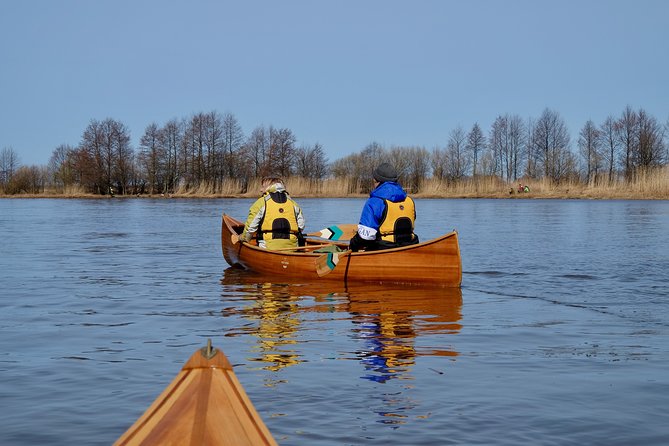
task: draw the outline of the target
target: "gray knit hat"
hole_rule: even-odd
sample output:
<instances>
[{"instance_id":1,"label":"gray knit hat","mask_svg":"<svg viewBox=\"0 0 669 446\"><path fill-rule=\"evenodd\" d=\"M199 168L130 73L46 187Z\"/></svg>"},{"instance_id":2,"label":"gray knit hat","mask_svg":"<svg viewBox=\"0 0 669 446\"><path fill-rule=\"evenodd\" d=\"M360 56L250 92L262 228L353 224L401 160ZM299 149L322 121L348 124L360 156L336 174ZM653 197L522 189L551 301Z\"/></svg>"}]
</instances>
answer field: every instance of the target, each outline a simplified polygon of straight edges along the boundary
<instances>
[{"instance_id":1,"label":"gray knit hat","mask_svg":"<svg viewBox=\"0 0 669 446\"><path fill-rule=\"evenodd\" d=\"M382 163L374 170L373 174L373 178L380 183L389 181L394 182L398 180L398 174L396 170L393 166L388 163Z\"/></svg>"}]
</instances>

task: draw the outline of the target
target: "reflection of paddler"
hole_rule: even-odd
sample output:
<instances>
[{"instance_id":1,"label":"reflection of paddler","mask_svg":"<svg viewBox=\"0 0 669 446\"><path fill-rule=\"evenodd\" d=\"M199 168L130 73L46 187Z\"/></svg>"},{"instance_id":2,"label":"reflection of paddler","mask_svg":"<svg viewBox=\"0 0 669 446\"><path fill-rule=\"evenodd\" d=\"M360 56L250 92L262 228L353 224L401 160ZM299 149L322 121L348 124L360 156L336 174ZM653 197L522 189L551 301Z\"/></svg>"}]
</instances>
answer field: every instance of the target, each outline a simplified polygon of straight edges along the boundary
<instances>
[{"instance_id":1,"label":"reflection of paddler","mask_svg":"<svg viewBox=\"0 0 669 446\"><path fill-rule=\"evenodd\" d=\"M415 354L414 344L415 334L411 326L410 316L405 313L386 312L378 315L365 314L353 315L354 323L359 324L358 335L365 340L364 349L357 353L366 369L374 374L363 375L363 378L378 382L383 382L402 374L415 364Z\"/></svg>"},{"instance_id":2,"label":"reflection of paddler","mask_svg":"<svg viewBox=\"0 0 669 446\"><path fill-rule=\"evenodd\" d=\"M417 351L415 341L419 335L431 333L457 333L461 329L460 325L462 298L460 289L424 289L407 287L402 289L382 288L366 288L364 292L350 291L349 296L348 312L352 315L354 323L358 326L355 330L364 342L362 350L358 352L361 362L370 373L362 378L380 382L406 374L415 363L416 356L457 356L457 351L443 348L442 343L437 347L422 347Z\"/></svg>"},{"instance_id":3,"label":"reflection of paddler","mask_svg":"<svg viewBox=\"0 0 669 446\"><path fill-rule=\"evenodd\" d=\"M261 353L260 358L251 358L255 361L260 361L268 364L263 368L274 371L300 363L299 356L294 350L282 350L285 346L298 344L295 337L300 325L300 319L296 317L299 308L296 303L297 299L294 295L286 291L284 285L278 285L270 283L260 283L245 288L255 294L259 291L260 295L253 306L241 311L248 319L258 319L258 328L253 330L253 334L260 340L254 350Z\"/></svg>"}]
</instances>

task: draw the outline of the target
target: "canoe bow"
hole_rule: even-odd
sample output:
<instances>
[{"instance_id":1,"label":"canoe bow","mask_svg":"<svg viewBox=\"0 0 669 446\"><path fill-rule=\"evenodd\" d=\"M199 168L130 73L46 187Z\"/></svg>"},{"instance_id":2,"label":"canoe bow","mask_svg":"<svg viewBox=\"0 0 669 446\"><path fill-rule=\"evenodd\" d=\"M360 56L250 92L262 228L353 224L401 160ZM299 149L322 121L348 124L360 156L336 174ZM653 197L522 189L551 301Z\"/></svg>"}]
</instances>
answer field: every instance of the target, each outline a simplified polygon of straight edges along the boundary
<instances>
[{"instance_id":1,"label":"canoe bow","mask_svg":"<svg viewBox=\"0 0 669 446\"><path fill-rule=\"evenodd\" d=\"M209 342L207 347L198 350L190 357L177 376L137 421L116 441L113 445L231 445L276 445L276 442L258 414L237 378L227 357L220 350L213 348Z\"/></svg>"}]
</instances>

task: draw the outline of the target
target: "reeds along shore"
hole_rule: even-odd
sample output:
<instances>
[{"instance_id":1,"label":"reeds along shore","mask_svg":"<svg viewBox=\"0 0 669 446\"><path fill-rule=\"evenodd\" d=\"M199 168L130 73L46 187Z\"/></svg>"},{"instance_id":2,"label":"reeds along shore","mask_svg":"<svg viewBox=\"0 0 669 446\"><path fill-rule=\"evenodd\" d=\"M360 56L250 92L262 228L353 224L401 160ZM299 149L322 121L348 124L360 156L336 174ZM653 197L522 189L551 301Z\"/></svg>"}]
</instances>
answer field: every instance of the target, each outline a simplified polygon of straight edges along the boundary
<instances>
[{"instance_id":1,"label":"reeds along shore","mask_svg":"<svg viewBox=\"0 0 669 446\"><path fill-rule=\"evenodd\" d=\"M669 199L669 165L659 170L646 174L640 174L631 180L617 180L610 183L607 178L587 184L577 181L554 184L548 180L519 179L513 182L502 181L495 177L483 177L452 182L442 181L432 178L424 180L417 190L406 190L415 198L502 198L607 199ZM360 184L348 179L336 179L330 178L318 181L309 180L299 177L290 177L285 180L287 190L295 198L324 197L331 198L354 197L364 197L368 195L370 184ZM137 194L124 196L129 197L172 198L251 198L259 196L260 180L252 180L246 188L246 192L240 193L243 187L240 181L230 179L216 186L206 183L194 188L182 187L171 193ZM101 196L88 193L76 186L59 190L50 188L39 194L0 195L6 198L110 198L110 195ZM529 192L518 192L519 184L529 186Z\"/></svg>"}]
</instances>

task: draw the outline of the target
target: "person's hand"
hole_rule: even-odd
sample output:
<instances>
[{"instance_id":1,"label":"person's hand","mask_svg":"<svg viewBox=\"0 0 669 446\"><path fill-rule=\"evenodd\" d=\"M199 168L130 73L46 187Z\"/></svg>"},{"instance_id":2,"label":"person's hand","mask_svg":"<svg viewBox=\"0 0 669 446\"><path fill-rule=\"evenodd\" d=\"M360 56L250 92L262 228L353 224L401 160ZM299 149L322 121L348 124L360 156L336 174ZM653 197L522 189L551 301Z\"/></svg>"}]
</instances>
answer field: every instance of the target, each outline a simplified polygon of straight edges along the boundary
<instances>
[{"instance_id":1,"label":"person's hand","mask_svg":"<svg viewBox=\"0 0 669 446\"><path fill-rule=\"evenodd\" d=\"M357 232L354 237L350 240L349 245L349 249L354 252L358 251L365 246L365 242Z\"/></svg>"},{"instance_id":2,"label":"person's hand","mask_svg":"<svg viewBox=\"0 0 669 446\"><path fill-rule=\"evenodd\" d=\"M248 232L243 232L241 236L241 240L247 242L248 242L252 239L252 235Z\"/></svg>"}]
</instances>

